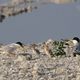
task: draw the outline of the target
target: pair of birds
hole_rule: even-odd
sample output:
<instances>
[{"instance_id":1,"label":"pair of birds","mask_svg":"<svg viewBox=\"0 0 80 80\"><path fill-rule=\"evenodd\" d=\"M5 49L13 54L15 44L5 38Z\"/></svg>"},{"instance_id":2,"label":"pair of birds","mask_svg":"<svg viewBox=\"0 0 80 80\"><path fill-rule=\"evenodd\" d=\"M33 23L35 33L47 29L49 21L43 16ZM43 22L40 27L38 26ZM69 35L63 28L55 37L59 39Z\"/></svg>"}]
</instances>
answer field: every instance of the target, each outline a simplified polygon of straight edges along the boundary
<instances>
[{"instance_id":1,"label":"pair of birds","mask_svg":"<svg viewBox=\"0 0 80 80\"><path fill-rule=\"evenodd\" d=\"M78 37L74 37L74 38L70 40L65 44L68 45L73 48L73 55L76 56L76 54L80 55L80 39ZM24 47L23 44L24 43L18 42L15 43L19 45L23 48ZM46 49L48 48L44 48ZM46 51L48 50L44 50Z\"/></svg>"}]
</instances>

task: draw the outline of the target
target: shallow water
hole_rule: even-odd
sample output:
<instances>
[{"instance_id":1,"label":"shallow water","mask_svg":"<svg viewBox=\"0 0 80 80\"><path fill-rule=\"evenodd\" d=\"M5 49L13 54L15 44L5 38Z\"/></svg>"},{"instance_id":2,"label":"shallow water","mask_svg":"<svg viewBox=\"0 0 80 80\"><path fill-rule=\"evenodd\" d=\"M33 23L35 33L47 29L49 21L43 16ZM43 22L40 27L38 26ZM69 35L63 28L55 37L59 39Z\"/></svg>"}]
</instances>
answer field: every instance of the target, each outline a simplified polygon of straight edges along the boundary
<instances>
[{"instance_id":1,"label":"shallow water","mask_svg":"<svg viewBox=\"0 0 80 80\"><path fill-rule=\"evenodd\" d=\"M17 16L13 17L12 17L5 19L3 23L0 23L0 34L1 38L0 39L0 43L10 43L14 42L21 41L24 43L41 42L42 42L50 38L54 39L69 38L74 38L72 37L76 36L80 37L80 8L79 10L80 3L72 3L74 4L70 3L72 4L51 4L39 5L38 9L34 10L30 13L25 14L25 12L22 16L21 14ZM0 0L1 2L4 0Z\"/></svg>"}]
</instances>

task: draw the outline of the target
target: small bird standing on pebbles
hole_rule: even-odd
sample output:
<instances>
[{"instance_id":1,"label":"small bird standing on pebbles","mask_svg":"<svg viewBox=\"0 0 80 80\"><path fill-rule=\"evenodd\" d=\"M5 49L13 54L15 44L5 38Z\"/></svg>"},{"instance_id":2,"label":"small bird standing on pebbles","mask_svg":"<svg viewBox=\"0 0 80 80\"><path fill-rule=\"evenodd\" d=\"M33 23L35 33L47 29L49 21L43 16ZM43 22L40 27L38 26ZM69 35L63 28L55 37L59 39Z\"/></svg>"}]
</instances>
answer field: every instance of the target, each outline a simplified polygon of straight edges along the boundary
<instances>
[{"instance_id":1,"label":"small bird standing on pebbles","mask_svg":"<svg viewBox=\"0 0 80 80\"><path fill-rule=\"evenodd\" d=\"M28 46L25 45L21 42L17 42L15 43L21 47L21 51L22 50L25 52L23 53L24 55L27 51Z\"/></svg>"},{"instance_id":2,"label":"small bird standing on pebbles","mask_svg":"<svg viewBox=\"0 0 80 80\"><path fill-rule=\"evenodd\" d=\"M21 45L19 46L23 47L23 43L19 42L16 42L16 44Z\"/></svg>"},{"instance_id":3,"label":"small bird standing on pebbles","mask_svg":"<svg viewBox=\"0 0 80 80\"><path fill-rule=\"evenodd\" d=\"M80 55L80 39L78 37L74 37L74 38L66 43L68 45L69 45L70 48L72 48L73 56L76 56L76 54Z\"/></svg>"},{"instance_id":4,"label":"small bird standing on pebbles","mask_svg":"<svg viewBox=\"0 0 80 80\"><path fill-rule=\"evenodd\" d=\"M79 39L78 37L74 37L74 38L70 40L67 42L65 43L71 47L77 47L75 46L79 45L80 40Z\"/></svg>"},{"instance_id":5,"label":"small bird standing on pebbles","mask_svg":"<svg viewBox=\"0 0 80 80\"><path fill-rule=\"evenodd\" d=\"M78 37L74 37L73 40L75 46L74 47L73 55L76 56L76 54L80 55L80 39Z\"/></svg>"}]
</instances>

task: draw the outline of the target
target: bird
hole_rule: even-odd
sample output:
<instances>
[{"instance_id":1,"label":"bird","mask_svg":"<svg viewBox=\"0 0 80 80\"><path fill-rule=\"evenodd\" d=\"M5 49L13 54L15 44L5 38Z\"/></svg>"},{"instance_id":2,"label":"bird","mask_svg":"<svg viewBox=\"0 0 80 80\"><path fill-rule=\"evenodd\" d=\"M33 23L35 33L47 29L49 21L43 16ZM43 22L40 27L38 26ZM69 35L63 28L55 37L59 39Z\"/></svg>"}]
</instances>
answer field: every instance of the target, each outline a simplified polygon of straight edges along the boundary
<instances>
[{"instance_id":1,"label":"bird","mask_svg":"<svg viewBox=\"0 0 80 80\"><path fill-rule=\"evenodd\" d=\"M19 46L23 47L23 43L21 42L16 42L16 44L21 45Z\"/></svg>"},{"instance_id":2,"label":"bird","mask_svg":"<svg viewBox=\"0 0 80 80\"><path fill-rule=\"evenodd\" d=\"M69 46L69 48L73 49L72 50L73 55L75 58L76 54L80 55L80 39L77 37L72 37L74 38L70 40L65 44Z\"/></svg>"},{"instance_id":3,"label":"bird","mask_svg":"<svg viewBox=\"0 0 80 80\"><path fill-rule=\"evenodd\" d=\"M74 37L74 38L67 41L66 42L65 44L70 46L68 47L76 47L79 43L80 41L78 37Z\"/></svg>"},{"instance_id":4,"label":"bird","mask_svg":"<svg viewBox=\"0 0 80 80\"><path fill-rule=\"evenodd\" d=\"M78 45L80 41L80 39L78 37L74 37L73 40L74 46Z\"/></svg>"},{"instance_id":5,"label":"bird","mask_svg":"<svg viewBox=\"0 0 80 80\"><path fill-rule=\"evenodd\" d=\"M74 37L73 40L75 47L74 45L74 50L73 54L74 56L79 55L80 55L80 39L78 37Z\"/></svg>"}]
</instances>

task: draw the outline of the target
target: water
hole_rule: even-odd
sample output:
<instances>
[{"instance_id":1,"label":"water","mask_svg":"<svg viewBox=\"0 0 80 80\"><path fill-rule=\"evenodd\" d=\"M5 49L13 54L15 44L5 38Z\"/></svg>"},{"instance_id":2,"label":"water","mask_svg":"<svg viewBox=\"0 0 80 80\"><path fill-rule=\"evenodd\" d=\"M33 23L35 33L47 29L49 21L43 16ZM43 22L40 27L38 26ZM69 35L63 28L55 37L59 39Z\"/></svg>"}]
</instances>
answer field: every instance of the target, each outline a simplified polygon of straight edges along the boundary
<instances>
[{"instance_id":1,"label":"water","mask_svg":"<svg viewBox=\"0 0 80 80\"><path fill-rule=\"evenodd\" d=\"M64 38L62 39L69 38L73 38L75 36L80 37L80 11L75 7L79 5L80 5L79 3L73 3L69 4L58 4L60 5L54 4L47 4L43 5L43 4L38 7L38 9L34 10L30 13L26 13L18 15L14 17L10 17L5 19L3 23L0 23L0 43L9 43L16 42L20 41L24 43L41 42L43 42L49 39L50 38L55 39L53 40L58 39L58 40ZM3 2L3 0L0 0L1 1Z\"/></svg>"}]
</instances>

